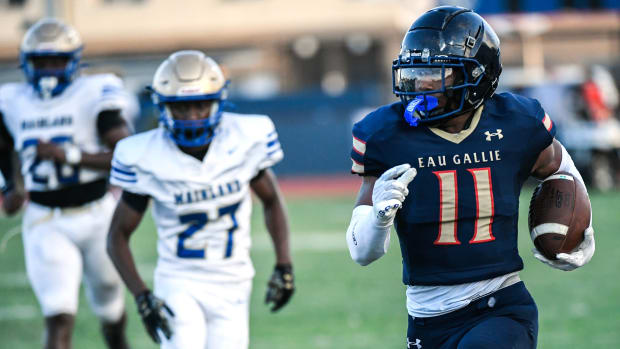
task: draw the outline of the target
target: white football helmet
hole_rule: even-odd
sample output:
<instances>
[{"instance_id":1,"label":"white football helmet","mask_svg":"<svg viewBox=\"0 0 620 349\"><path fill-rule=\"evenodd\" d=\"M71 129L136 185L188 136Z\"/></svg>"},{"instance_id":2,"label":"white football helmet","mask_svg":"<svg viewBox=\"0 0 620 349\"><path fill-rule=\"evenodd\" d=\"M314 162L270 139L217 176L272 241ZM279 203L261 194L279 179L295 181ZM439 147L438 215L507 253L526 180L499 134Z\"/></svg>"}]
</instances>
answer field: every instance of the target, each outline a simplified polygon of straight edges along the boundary
<instances>
[{"instance_id":1,"label":"white football helmet","mask_svg":"<svg viewBox=\"0 0 620 349\"><path fill-rule=\"evenodd\" d=\"M160 120L170 133L171 137L177 144L187 147L193 147L206 145L212 140L215 130L221 118L223 102L226 98L226 92L227 82L218 64L211 58L199 51L185 50L173 53L159 66L154 76L151 88L153 99L160 109ZM198 120L175 120L172 115L166 103L197 101L204 101L207 100L214 100L209 117Z\"/></svg>"},{"instance_id":2,"label":"white football helmet","mask_svg":"<svg viewBox=\"0 0 620 349\"><path fill-rule=\"evenodd\" d=\"M66 87L71 83L79 67L83 46L80 36L74 28L56 19L46 18L40 20L30 27L24 36L20 48L20 57L21 67L24 72L29 83L45 97L55 96L63 92ZM46 57L58 57L68 59L63 69L37 69L32 62L33 58L43 58Z\"/></svg>"}]
</instances>

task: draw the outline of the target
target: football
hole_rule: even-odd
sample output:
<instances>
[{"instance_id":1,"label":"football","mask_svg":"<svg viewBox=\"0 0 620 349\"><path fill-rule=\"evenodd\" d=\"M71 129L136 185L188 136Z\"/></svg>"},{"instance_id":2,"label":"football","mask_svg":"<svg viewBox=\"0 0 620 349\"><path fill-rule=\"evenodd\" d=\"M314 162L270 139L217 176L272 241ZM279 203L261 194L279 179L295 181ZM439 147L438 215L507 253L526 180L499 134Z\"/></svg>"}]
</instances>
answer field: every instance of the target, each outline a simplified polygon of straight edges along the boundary
<instances>
[{"instance_id":1,"label":"football","mask_svg":"<svg viewBox=\"0 0 620 349\"><path fill-rule=\"evenodd\" d=\"M591 211L590 202L584 185L570 174L563 172L557 172L536 187L531 199L529 209L528 224L532 240L537 249L548 259L555 260L558 253L568 253L578 246L584 240L584 232L590 223Z\"/></svg>"}]
</instances>

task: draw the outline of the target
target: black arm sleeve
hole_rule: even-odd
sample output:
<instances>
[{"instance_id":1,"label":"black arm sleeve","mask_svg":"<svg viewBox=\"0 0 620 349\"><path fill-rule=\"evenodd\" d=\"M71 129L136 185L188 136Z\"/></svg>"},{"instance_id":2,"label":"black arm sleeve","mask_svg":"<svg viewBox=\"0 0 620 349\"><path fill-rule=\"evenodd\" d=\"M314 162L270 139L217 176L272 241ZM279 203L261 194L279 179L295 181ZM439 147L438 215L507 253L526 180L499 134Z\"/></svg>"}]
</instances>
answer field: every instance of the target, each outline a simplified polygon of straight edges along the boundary
<instances>
[{"instance_id":1,"label":"black arm sleeve","mask_svg":"<svg viewBox=\"0 0 620 349\"><path fill-rule=\"evenodd\" d=\"M1 189L3 193L11 190L14 186L12 157L13 153L14 145L13 139L5 125L3 119L2 113L0 113L0 170L5 180L5 186Z\"/></svg>"},{"instance_id":2,"label":"black arm sleeve","mask_svg":"<svg viewBox=\"0 0 620 349\"><path fill-rule=\"evenodd\" d=\"M125 203L138 212L143 213L146 209L150 200L150 196L137 194L126 191L123 191L121 198Z\"/></svg>"},{"instance_id":3,"label":"black arm sleeve","mask_svg":"<svg viewBox=\"0 0 620 349\"><path fill-rule=\"evenodd\" d=\"M121 111L117 109L114 110L104 110L99 113L97 119L97 127L98 133L100 137L106 134L110 130L127 124L121 115Z\"/></svg>"}]
</instances>

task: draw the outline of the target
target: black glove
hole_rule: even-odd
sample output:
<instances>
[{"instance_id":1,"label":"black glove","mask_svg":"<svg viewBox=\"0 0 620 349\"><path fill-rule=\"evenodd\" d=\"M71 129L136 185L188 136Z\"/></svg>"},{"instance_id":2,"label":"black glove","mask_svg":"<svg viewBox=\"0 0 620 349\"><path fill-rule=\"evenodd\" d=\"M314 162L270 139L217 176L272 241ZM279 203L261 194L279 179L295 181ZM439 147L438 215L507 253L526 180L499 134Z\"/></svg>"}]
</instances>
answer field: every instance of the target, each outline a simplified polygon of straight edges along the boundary
<instances>
[{"instance_id":1,"label":"black glove","mask_svg":"<svg viewBox=\"0 0 620 349\"><path fill-rule=\"evenodd\" d=\"M146 290L140 294L135 298L139 313L146 329L151 338L157 343L161 343L157 330L160 329L168 340L173 335L167 318L163 311L164 309L170 316L174 316L174 314L168 306L163 301L152 294L150 290Z\"/></svg>"},{"instance_id":2,"label":"black glove","mask_svg":"<svg viewBox=\"0 0 620 349\"><path fill-rule=\"evenodd\" d=\"M295 290L293 273L291 265L276 265L273 273L268 283L267 291L265 300L265 304L274 303L270 311L274 312L278 310L288 302Z\"/></svg>"}]
</instances>

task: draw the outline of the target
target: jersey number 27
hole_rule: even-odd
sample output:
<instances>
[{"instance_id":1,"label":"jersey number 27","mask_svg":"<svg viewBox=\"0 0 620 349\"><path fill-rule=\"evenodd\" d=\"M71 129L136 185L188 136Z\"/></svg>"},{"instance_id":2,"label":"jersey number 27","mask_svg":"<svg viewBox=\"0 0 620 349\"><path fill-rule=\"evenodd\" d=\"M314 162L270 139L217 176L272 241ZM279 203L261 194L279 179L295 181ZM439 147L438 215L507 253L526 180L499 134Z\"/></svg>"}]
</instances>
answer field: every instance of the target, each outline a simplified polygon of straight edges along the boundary
<instances>
[{"instance_id":1,"label":"jersey number 27","mask_svg":"<svg viewBox=\"0 0 620 349\"><path fill-rule=\"evenodd\" d=\"M181 223L186 224L190 224L188 228L179 235L177 246L177 256L181 258L205 258L205 249L189 249L185 247L185 240L189 239L193 234L202 229L208 222L208 217L206 213L194 213L190 214L182 215L179 218ZM235 214L240 204L239 202L235 204L219 208L218 213L219 218L229 214L232 221L232 227L228 229L227 241L224 253L224 258L228 258L232 256L233 242L233 233L238 227L238 225Z\"/></svg>"}]
</instances>

